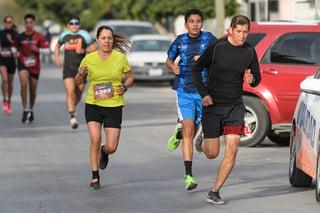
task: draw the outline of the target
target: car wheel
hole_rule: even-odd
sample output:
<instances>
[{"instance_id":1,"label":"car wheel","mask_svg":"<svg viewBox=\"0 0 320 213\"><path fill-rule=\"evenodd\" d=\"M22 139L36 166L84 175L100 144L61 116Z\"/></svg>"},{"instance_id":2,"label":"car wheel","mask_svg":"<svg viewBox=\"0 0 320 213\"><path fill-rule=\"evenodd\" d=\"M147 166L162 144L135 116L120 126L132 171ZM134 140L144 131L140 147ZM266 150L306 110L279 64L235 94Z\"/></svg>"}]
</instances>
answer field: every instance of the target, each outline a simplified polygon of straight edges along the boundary
<instances>
[{"instance_id":1,"label":"car wheel","mask_svg":"<svg viewBox=\"0 0 320 213\"><path fill-rule=\"evenodd\" d=\"M239 146L247 146L252 147L257 145L261 143L265 138L269 130L270 126L269 116L267 110L258 98L248 96L244 96L244 103L246 112L245 113L245 127L248 128L249 132L250 133L242 135L240 141Z\"/></svg>"},{"instance_id":2,"label":"car wheel","mask_svg":"<svg viewBox=\"0 0 320 213\"><path fill-rule=\"evenodd\" d=\"M318 152L317 163L316 181L316 190L315 194L317 202L320 204L320 152Z\"/></svg>"},{"instance_id":3,"label":"car wheel","mask_svg":"<svg viewBox=\"0 0 320 213\"><path fill-rule=\"evenodd\" d=\"M288 134L289 133L277 134L272 131L271 130L268 134L268 138L273 142L279 145L280 146L289 146L290 142L290 135Z\"/></svg>"},{"instance_id":4,"label":"car wheel","mask_svg":"<svg viewBox=\"0 0 320 213\"><path fill-rule=\"evenodd\" d=\"M290 184L294 187L306 187L310 186L311 182L312 182L312 178L296 167L296 155L297 157L296 148L296 133L294 125L293 124L291 135L290 153L289 170L289 178Z\"/></svg>"}]
</instances>

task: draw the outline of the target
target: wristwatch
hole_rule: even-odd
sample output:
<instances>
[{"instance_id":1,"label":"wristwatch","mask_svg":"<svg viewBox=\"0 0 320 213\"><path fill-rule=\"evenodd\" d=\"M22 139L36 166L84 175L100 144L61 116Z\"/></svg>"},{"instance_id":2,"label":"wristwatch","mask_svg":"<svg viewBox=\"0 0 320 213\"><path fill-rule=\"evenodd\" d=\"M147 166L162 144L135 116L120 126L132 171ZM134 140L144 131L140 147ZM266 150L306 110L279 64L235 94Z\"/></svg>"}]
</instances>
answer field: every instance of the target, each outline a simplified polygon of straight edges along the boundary
<instances>
[{"instance_id":1,"label":"wristwatch","mask_svg":"<svg viewBox=\"0 0 320 213\"><path fill-rule=\"evenodd\" d=\"M124 84L121 85L124 87L125 91L125 93L128 89L128 87Z\"/></svg>"}]
</instances>

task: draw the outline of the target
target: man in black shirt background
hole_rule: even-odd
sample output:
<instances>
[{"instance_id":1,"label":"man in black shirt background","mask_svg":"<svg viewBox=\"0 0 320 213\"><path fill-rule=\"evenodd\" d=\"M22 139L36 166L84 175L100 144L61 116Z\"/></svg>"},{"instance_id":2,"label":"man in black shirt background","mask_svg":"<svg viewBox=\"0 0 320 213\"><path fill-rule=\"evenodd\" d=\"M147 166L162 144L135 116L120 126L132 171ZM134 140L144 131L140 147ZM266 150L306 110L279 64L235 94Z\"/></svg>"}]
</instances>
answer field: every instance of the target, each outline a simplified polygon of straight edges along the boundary
<instances>
[{"instance_id":1,"label":"man in black shirt background","mask_svg":"<svg viewBox=\"0 0 320 213\"><path fill-rule=\"evenodd\" d=\"M224 134L225 136L225 154L218 171L218 174L213 189L208 193L207 202L218 204L225 204L220 196L219 191L229 175L235 163L240 136L246 128L244 125L245 108L243 104L242 93L243 79L253 87L257 86L261 80L259 65L255 49L248 44L246 40L250 27L250 20L245 16L239 15L232 18L231 23L228 29L228 36L219 39L211 43L198 60L193 67L192 72L195 85L202 98L203 109L202 116L202 124L204 141L200 144L196 144L198 150L202 150L208 159L214 159L219 155L220 147L219 137ZM201 70L208 67L208 80L206 86L201 80Z\"/></svg>"}]
</instances>

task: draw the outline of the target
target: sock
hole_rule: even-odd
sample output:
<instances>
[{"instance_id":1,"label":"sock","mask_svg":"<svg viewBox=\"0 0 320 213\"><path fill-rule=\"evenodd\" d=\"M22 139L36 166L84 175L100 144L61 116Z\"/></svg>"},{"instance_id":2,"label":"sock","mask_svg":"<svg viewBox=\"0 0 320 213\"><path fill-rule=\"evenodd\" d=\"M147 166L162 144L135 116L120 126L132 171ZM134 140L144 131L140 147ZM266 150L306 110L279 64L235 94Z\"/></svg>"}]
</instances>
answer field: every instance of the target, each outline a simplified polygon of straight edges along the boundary
<instances>
[{"instance_id":1,"label":"sock","mask_svg":"<svg viewBox=\"0 0 320 213\"><path fill-rule=\"evenodd\" d=\"M185 167L185 171L186 175L188 175L192 176L192 161L184 161Z\"/></svg>"},{"instance_id":2,"label":"sock","mask_svg":"<svg viewBox=\"0 0 320 213\"><path fill-rule=\"evenodd\" d=\"M69 114L70 118L74 118L75 116L75 111L71 111L73 112L69 112Z\"/></svg>"},{"instance_id":3,"label":"sock","mask_svg":"<svg viewBox=\"0 0 320 213\"><path fill-rule=\"evenodd\" d=\"M92 179L99 179L99 170L95 171L92 171Z\"/></svg>"}]
</instances>

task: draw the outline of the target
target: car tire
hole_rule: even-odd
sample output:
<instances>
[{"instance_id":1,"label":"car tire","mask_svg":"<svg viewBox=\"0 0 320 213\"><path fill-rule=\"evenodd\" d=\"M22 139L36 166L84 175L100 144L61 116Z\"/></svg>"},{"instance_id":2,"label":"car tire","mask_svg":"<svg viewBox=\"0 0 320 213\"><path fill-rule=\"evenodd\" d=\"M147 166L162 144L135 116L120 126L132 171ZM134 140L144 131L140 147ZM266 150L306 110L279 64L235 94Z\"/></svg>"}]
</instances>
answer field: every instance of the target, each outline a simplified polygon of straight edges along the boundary
<instances>
[{"instance_id":1,"label":"car tire","mask_svg":"<svg viewBox=\"0 0 320 213\"><path fill-rule=\"evenodd\" d=\"M288 133L278 134L277 134L272 131L271 130L268 134L268 138L273 142L279 145L280 146L289 146L290 144L290 135Z\"/></svg>"},{"instance_id":2,"label":"car tire","mask_svg":"<svg viewBox=\"0 0 320 213\"><path fill-rule=\"evenodd\" d=\"M320 150L318 153L317 159L317 163L316 178L316 190L315 194L316 200L320 206Z\"/></svg>"},{"instance_id":3,"label":"car tire","mask_svg":"<svg viewBox=\"0 0 320 213\"><path fill-rule=\"evenodd\" d=\"M245 127L247 127L250 133L248 134L242 135L241 139L240 140L239 146L243 146L252 147L257 145L261 143L265 138L270 128L270 122L269 115L266 109L260 99L254 97L248 96L244 96L243 98L246 112L245 113Z\"/></svg>"},{"instance_id":4,"label":"car tire","mask_svg":"<svg viewBox=\"0 0 320 213\"><path fill-rule=\"evenodd\" d=\"M290 152L289 171L289 178L290 184L294 187L308 187L310 186L312 182L312 178L303 172L303 171L296 167L296 159L297 155L296 150L296 138L297 136L296 133L294 124L291 131L290 142L291 140L290 147Z\"/></svg>"}]
</instances>

